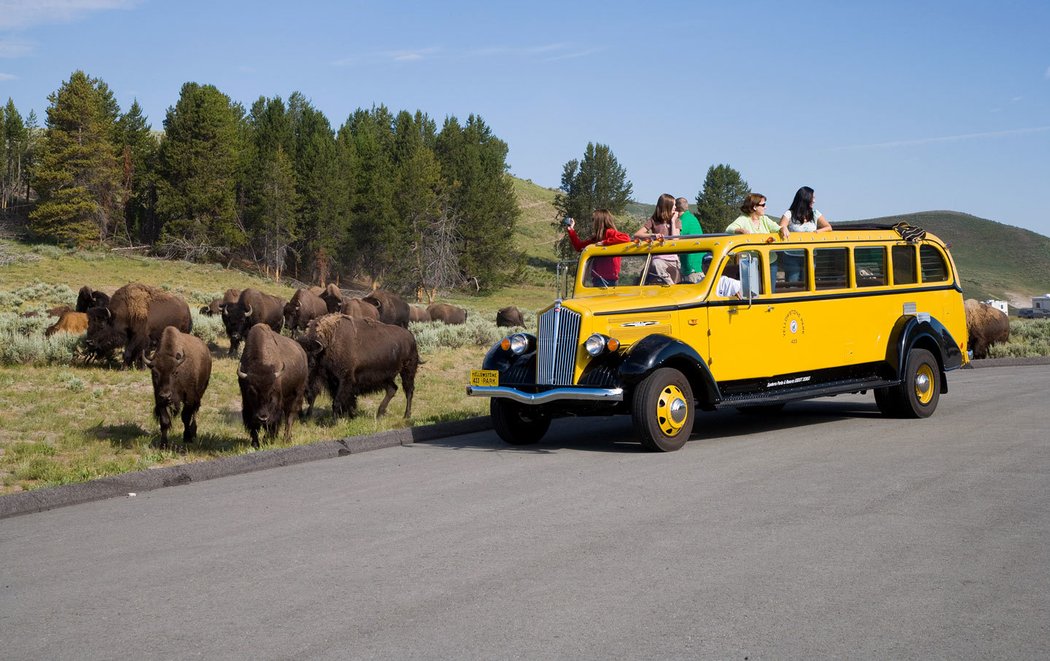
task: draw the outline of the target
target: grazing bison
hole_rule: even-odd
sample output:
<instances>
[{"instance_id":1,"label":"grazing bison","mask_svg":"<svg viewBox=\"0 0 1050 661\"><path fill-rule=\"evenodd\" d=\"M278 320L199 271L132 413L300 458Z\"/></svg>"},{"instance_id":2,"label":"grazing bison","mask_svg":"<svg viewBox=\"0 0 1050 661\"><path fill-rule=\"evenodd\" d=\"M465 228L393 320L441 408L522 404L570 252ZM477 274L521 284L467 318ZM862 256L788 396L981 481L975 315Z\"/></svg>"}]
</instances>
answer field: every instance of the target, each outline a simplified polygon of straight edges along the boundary
<instances>
[{"instance_id":1,"label":"grazing bison","mask_svg":"<svg viewBox=\"0 0 1050 661\"><path fill-rule=\"evenodd\" d=\"M496 323L497 327L524 327L524 319L521 311L515 306L509 306L498 310L496 318Z\"/></svg>"},{"instance_id":2,"label":"grazing bison","mask_svg":"<svg viewBox=\"0 0 1050 661\"><path fill-rule=\"evenodd\" d=\"M68 310L61 314L56 323L52 325L45 330L45 336L49 337L59 332L78 334L82 334L86 332L88 325L88 317L87 313Z\"/></svg>"},{"instance_id":3,"label":"grazing bison","mask_svg":"<svg viewBox=\"0 0 1050 661\"><path fill-rule=\"evenodd\" d=\"M100 291L92 290L89 286L85 285L79 291L75 310L78 312L87 312L90 308L105 307L110 301L110 297L106 294Z\"/></svg>"},{"instance_id":4,"label":"grazing bison","mask_svg":"<svg viewBox=\"0 0 1050 661\"><path fill-rule=\"evenodd\" d=\"M376 290L362 299L377 308L379 312L379 320L383 323L400 326L407 329L409 318L409 306L407 302L395 293L384 290Z\"/></svg>"},{"instance_id":5,"label":"grazing bison","mask_svg":"<svg viewBox=\"0 0 1050 661\"><path fill-rule=\"evenodd\" d=\"M90 353L100 357L106 357L117 348L124 346L123 362L124 366L143 366L144 353L155 348L165 327L171 325L183 332L190 332L192 324L188 305L182 299L150 286L137 283L131 283L117 290L105 307L88 309L88 325L85 343Z\"/></svg>"},{"instance_id":6,"label":"grazing bison","mask_svg":"<svg viewBox=\"0 0 1050 661\"><path fill-rule=\"evenodd\" d=\"M276 332L264 323L256 323L247 333L243 352L237 372L242 401L242 420L251 437L251 446L259 448L259 429L264 429L268 438L275 437L279 426L283 423L285 439L289 439L291 425L301 408L307 383L308 373L307 355L299 343Z\"/></svg>"},{"instance_id":7,"label":"grazing bison","mask_svg":"<svg viewBox=\"0 0 1050 661\"><path fill-rule=\"evenodd\" d=\"M378 321L380 317L379 309L375 306L358 298L344 298L342 305L338 311L343 314L357 318L366 318L373 319Z\"/></svg>"},{"instance_id":8,"label":"grazing bison","mask_svg":"<svg viewBox=\"0 0 1050 661\"><path fill-rule=\"evenodd\" d=\"M285 301L279 297L267 294L253 288L247 288L242 291L236 303L224 304L222 308L222 318L230 343L229 355L236 355L241 341L255 323L264 323L276 332L280 332L284 323L284 311Z\"/></svg>"},{"instance_id":9,"label":"grazing bison","mask_svg":"<svg viewBox=\"0 0 1050 661\"><path fill-rule=\"evenodd\" d=\"M978 302L974 299L966 299L965 304L966 323L969 337L968 343L975 359L987 358L989 345L999 342L1005 342L1009 340L1009 317L1001 311L987 304Z\"/></svg>"},{"instance_id":10,"label":"grazing bison","mask_svg":"<svg viewBox=\"0 0 1050 661\"><path fill-rule=\"evenodd\" d=\"M311 384L324 383L328 388L333 400L333 413L337 416L354 416L357 411L357 396L385 389L385 396L379 406L377 415L383 415L397 390L394 378L400 375L406 398L405 418L410 418L416 372L420 363L416 341L412 333L403 328L368 319L360 319L338 314L330 314L315 320L306 333L299 341L310 355ZM312 398L317 392L312 391L308 402L312 409Z\"/></svg>"},{"instance_id":11,"label":"grazing bison","mask_svg":"<svg viewBox=\"0 0 1050 661\"><path fill-rule=\"evenodd\" d=\"M294 338L296 331L305 331L309 323L313 319L328 313L326 302L317 295L306 289L298 289L284 309L284 322L286 327L290 329Z\"/></svg>"},{"instance_id":12,"label":"grazing bison","mask_svg":"<svg viewBox=\"0 0 1050 661\"><path fill-rule=\"evenodd\" d=\"M145 359L146 365L150 368L155 402L154 415L160 424L161 438L159 446L165 449L168 445L168 434L172 424L172 417L181 410L181 418L184 426L183 443L192 443L196 435L197 427L196 416L201 404L202 397L209 383L212 365L212 360L208 348L202 340L193 335L181 332L173 326L166 326L162 332L157 350Z\"/></svg>"},{"instance_id":13,"label":"grazing bison","mask_svg":"<svg viewBox=\"0 0 1050 661\"><path fill-rule=\"evenodd\" d=\"M325 301L329 313L339 312L343 302L343 294L339 287L330 283L319 296Z\"/></svg>"},{"instance_id":14,"label":"grazing bison","mask_svg":"<svg viewBox=\"0 0 1050 661\"><path fill-rule=\"evenodd\" d=\"M199 311L201 315L210 316L221 315L223 305L237 302L241 292L239 289L231 288L226 290L223 297L214 299L207 305L202 307Z\"/></svg>"},{"instance_id":15,"label":"grazing bison","mask_svg":"<svg viewBox=\"0 0 1050 661\"><path fill-rule=\"evenodd\" d=\"M442 303L435 303L427 306L427 311L432 321L440 321L449 325L457 325L466 323L467 314L467 310L460 307Z\"/></svg>"},{"instance_id":16,"label":"grazing bison","mask_svg":"<svg viewBox=\"0 0 1050 661\"><path fill-rule=\"evenodd\" d=\"M410 305L409 312L409 322L427 322L431 320L429 313L426 308L418 305Z\"/></svg>"}]
</instances>

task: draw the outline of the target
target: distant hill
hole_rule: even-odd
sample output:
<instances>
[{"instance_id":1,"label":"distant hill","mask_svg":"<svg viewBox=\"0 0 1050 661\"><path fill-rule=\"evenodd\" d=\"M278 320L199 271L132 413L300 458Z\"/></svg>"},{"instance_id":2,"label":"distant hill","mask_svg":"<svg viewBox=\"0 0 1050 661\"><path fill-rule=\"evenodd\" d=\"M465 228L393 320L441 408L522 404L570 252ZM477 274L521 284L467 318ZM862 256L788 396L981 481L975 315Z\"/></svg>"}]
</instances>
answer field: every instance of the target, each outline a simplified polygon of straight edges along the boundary
<instances>
[{"instance_id":1,"label":"distant hill","mask_svg":"<svg viewBox=\"0 0 1050 661\"><path fill-rule=\"evenodd\" d=\"M876 223L893 224L904 221L930 231L948 244L961 275L964 297L982 300L991 298L1006 300L1014 307L1029 307L1032 297L1050 292L1050 238L1028 230L954 211L928 211L916 213L835 223L840 226L856 223ZM557 191L515 178L515 189L523 214L516 236L516 246L528 254L534 266L554 265L553 247L559 237L549 224L558 216L552 204ZM653 211L653 204L632 201L620 218L622 229L633 230Z\"/></svg>"}]
</instances>

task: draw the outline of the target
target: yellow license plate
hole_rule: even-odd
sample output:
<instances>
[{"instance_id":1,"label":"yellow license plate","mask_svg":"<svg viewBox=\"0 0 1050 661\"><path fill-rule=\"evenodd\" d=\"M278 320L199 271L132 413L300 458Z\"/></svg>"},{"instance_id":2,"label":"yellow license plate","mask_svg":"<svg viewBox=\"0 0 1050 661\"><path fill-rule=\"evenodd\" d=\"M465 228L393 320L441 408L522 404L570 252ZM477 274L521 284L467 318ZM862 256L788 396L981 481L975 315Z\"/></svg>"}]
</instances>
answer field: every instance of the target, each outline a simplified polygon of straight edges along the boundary
<instances>
[{"instance_id":1,"label":"yellow license plate","mask_svg":"<svg viewBox=\"0 0 1050 661\"><path fill-rule=\"evenodd\" d=\"M471 370L470 375L470 385L475 386L499 386L499 372L496 370Z\"/></svg>"}]
</instances>

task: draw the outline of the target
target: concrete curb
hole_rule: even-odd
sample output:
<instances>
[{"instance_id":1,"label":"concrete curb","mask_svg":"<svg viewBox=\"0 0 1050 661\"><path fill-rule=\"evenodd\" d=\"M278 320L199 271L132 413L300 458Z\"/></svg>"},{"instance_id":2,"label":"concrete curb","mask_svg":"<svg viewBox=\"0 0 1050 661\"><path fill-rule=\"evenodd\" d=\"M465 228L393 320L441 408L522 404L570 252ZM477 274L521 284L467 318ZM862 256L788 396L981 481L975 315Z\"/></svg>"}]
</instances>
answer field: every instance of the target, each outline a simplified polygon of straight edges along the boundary
<instances>
[{"instance_id":1,"label":"concrete curb","mask_svg":"<svg viewBox=\"0 0 1050 661\"><path fill-rule=\"evenodd\" d=\"M486 416L451 422L388 431L366 436L349 437L334 441L326 441L193 463L122 474L81 483L16 493L0 496L0 519L83 503L173 486L178 486L211 479L312 461L327 459L455 435L492 429L491 420Z\"/></svg>"}]
</instances>

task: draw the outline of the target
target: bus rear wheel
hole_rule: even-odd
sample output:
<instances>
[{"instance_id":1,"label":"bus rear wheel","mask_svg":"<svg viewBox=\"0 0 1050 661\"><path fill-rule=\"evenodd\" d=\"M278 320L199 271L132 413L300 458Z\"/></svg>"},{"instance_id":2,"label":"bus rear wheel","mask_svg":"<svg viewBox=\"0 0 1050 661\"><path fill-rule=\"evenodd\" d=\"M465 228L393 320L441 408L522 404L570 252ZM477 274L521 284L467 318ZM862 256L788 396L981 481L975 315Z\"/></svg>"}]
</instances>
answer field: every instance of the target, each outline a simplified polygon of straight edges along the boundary
<instances>
[{"instance_id":1,"label":"bus rear wheel","mask_svg":"<svg viewBox=\"0 0 1050 661\"><path fill-rule=\"evenodd\" d=\"M680 371L670 368L659 368L641 381L635 388L632 404L632 416L635 429L643 446L649 450L666 452L675 451L681 448L689 438L693 426L695 411L692 389L688 380Z\"/></svg>"},{"instance_id":2,"label":"bus rear wheel","mask_svg":"<svg viewBox=\"0 0 1050 661\"><path fill-rule=\"evenodd\" d=\"M490 402L490 414L494 429L501 439L512 445L526 445L538 443L548 430L552 419L548 416L538 413L534 407L503 398L492 398Z\"/></svg>"},{"instance_id":3,"label":"bus rear wheel","mask_svg":"<svg viewBox=\"0 0 1050 661\"><path fill-rule=\"evenodd\" d=\"M902 382L899 386L875 390L876 404L884 414L893 417L918 418L926 418L932 415L938 405L941 386L941 374L939 366L931 351L916 348L910 351L907 358Z\"/></svg>"}]
</instances>

